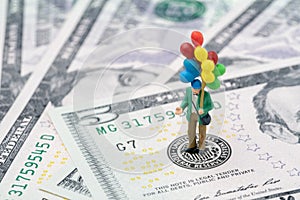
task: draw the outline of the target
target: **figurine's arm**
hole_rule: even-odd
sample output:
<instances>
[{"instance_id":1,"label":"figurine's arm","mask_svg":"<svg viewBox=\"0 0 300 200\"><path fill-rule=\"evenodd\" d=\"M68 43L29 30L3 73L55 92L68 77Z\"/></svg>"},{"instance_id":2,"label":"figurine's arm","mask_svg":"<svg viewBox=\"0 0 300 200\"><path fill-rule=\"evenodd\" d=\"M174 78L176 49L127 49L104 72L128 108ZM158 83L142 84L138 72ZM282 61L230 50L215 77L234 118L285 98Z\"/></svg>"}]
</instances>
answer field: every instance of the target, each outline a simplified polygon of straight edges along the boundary
<instances>
[{"instance_id":1,"label":"figurine's arm","mask_svg":"<svg viewBox=\"0 0 300 200\"><path fill-rule=\"evenodd\" d=\"M186 88L186 91L185 96L180 106L182 109L183 111L188 105L188 94L187 96L188 92Z\"/></svg>"},{"instance_id":2,"label":"figurine's arm","mask_svg":"<svg viewBox=\"0 0 300 200\"><path fill-rule=\"evenodd\" d=\"M206 115L210 110L212 110L214 106L210 95L208 92L205 92L204 97L204 104L203 108L204 106L203 110Z\"/></svg>"}]
</instances>

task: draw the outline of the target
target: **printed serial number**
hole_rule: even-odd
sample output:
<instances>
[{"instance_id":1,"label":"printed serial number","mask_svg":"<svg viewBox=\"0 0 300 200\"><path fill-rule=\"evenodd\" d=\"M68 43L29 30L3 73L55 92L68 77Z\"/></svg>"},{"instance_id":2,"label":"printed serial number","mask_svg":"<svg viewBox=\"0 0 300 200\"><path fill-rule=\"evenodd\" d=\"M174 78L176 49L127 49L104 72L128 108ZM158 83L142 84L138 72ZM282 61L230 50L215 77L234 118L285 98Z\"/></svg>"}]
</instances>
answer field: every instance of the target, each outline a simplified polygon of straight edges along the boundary
<instances>
[{"instance_id":1,"label":"printed serial number","mask_svg":"<svg viewBox=\"0 0 300 200\"><path fill-rule=\"evenodd\" d=\"M141 127L149 125L153 123L160 122L167 120L171 120L172 119L176 116L174 112L169 110L163 113L157 113L150 115L142 116L140 119L134 118L130 120L131 121L127 120L123 121L120 123L123 129L129 129L135 127ZM114 124L107 124L106 126L96 127L96 131L97 131L99 135L106 134L109 132L116 132L118 129L116 125ZM179 116L184 116L187 114L184 112Z\"/></svg>"},{"instance_id":2,"label":"printed serial number","mask_svg":"<svg viewBox=\"0 0 300 200\"><path fill-rule=\"evenodd\" d=\"M12 196L18 195L16 196L22 196L28 185L28 183L31 179L31 177L35 174L35 170L37 170L39 166L39 164L42 160L44 155L47 151L45 150L50 148L50 144L45 142L37 142L35 146L36 148L27 158L26 163L25 161L24 166L19 172L19 173L15 179L15 181L19 183L17 184L12 184L11 186L11 190L7 193ZM40 138L41 140L52 141L54 140L54 136L50 135L42 135Z\"/></svg>"}]
</instances>

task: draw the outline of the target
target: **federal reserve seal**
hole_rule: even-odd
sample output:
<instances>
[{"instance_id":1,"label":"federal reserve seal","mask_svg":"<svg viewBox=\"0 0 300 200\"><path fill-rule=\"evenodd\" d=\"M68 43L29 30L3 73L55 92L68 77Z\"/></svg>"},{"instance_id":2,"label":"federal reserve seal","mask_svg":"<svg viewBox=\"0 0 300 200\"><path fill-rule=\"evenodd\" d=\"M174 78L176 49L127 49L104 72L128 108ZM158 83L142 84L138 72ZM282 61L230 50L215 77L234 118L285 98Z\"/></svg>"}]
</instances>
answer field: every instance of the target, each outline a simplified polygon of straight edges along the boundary
<instances>
[{"instance_id":1,"label":"federal reserve seal","mask_svg":"<svg viewBox=\"0 0 300 200\"><path fill-rule=\"evenodd\" d=\"M231 148L227 142L223 139L217 136L208 134L207 135L205 143L207 145L205 150L201 151L197 154L192 154L182 151L187 148L188 142L188 136L182 136L174 140L169 146L167 152L168 152L168 156L173 163L179 166L187 169L198 170L204 170L214 168L219 166L223 164L230 158L231 154Z\"/></svg>"}]
</instances>

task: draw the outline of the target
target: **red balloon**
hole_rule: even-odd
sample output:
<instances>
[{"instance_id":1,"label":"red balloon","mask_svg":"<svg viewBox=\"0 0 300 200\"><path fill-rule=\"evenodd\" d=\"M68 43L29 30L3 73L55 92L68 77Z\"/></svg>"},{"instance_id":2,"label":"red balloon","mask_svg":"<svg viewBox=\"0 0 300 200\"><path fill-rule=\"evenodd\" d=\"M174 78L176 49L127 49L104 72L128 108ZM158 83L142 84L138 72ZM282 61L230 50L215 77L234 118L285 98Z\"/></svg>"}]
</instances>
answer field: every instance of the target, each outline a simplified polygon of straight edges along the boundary
<instances>
[{"instance_id":1,"label":"red balloon","mask_svg":"<svg viewBox=\"0 0 300 200\"><path fill-rule=\"evenodd\" d=\"M209 51L208 54L208 59L213 61L215 63L213 64L217 64L218 60L218 56L216 52L213 51Z\"/></svg>"},{"instance_id":2,"label":"red balloon","mask_svg":"<svg viewBox=\"0 0 300 200\"><path fill-rule=\"evenodd\" d=\"M180 52L187 58L190 59L194 58L194 49L193 45L187 42L182 44L181 44L180 48Z\"/></svg>"},{"instance_id":3,"label":"red balloon","mask_svg":"<svg viewBox=\"0 0 300 200\"><path fill-rule=\"evenodd\" d=\"M203 36L201 32L197 31L193 31L191 35L191 39L193 44L196 46L201 46L203 43Z\"/></svg>"}]
</instances>

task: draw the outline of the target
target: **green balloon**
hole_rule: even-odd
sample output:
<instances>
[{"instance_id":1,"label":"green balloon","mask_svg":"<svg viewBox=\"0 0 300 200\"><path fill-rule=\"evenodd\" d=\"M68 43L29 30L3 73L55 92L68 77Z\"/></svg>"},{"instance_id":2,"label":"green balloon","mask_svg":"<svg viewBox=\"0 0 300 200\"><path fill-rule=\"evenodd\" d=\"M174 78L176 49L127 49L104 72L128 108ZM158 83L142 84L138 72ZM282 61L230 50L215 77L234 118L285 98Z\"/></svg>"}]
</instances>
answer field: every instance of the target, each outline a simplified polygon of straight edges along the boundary
<instances>
[{"instance_id":1,"label":"green balloon","mask_svg":"<svg viewBox=\"0 0 300 200\"><path fill-rule=\"evenodd\" d=\"M213 71L213 75L214 74L216 78L221 75L221 74L216 66Z\"/></svg>"},{"instance_id":2,"label":"green balloon","mask_svg":"<svg viewBox=\"0 0 300 200\"><path fill-rule=\"evenodd\" d=\"M226 69L224 65L222 64L217 64L216 67L218 70L221 76L222 75L226 72Z\"/></svg>"},{"instance_id":3,"label":"green balloon","mask_svg":"<svg viewBox=\"0 0 300 200\"><path fill-rule=\"evenodd\" d=\"M214 82L210 83L207 83L207 87L213 90L215 90L219 88L220 88L221 83L220 82L218 78L216 78Z\"/></svg>"}]
</instances>

